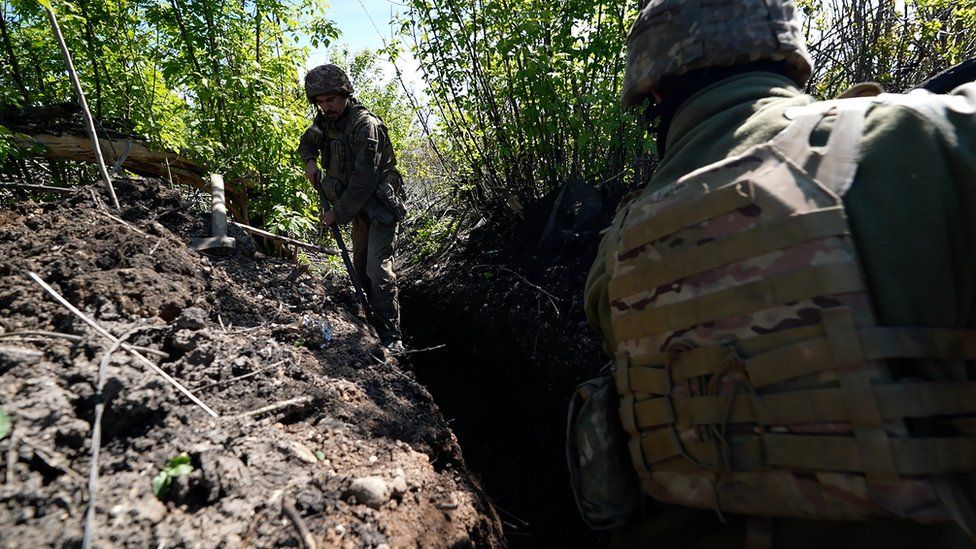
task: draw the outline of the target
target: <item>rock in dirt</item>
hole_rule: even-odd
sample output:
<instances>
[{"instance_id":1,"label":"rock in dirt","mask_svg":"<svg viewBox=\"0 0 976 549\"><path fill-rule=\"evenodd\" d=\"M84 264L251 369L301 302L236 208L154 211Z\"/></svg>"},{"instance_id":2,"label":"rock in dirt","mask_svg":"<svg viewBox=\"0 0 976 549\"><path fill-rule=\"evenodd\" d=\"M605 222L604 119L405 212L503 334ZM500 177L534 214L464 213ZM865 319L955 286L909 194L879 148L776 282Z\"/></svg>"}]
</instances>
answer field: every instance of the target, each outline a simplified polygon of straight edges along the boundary
<instances>
[{"instance_id":1,"label":"rock in dirt","mask_svg":"<svg viewBox=\"0 0 976 549\"><path fill-rule=\"evenodd\" d=\"M165 518L167 511L166 506L154 497L148 495L134 505L137 518L145 520L153 524L157 524Z\"/></svg>"},{"instance_id":2,"label":"rock in dirt","mask_svg":"<svg viewBox=\"0 0 976 549\"><path fill-rule=\"evenodd\" d=\"M394 496L399 497L408 491L408 485L405 473L402 468L398 468L394 478L390 485Z\"/></svg>"},{"instance_id":3,"label":"rock in dirt","mask_svg":"<svg viewBox=\"0 0 976 549\"><path fill-rule=\"evenodd\" d=\"M200 463L202 474L201 486L207 491L207 500L213 502L225 496L237 493L251 485L252 479L246 465L238 458L230 455L220 454L213 452L208 452L200 455Z\"/></svg>"},{"instance_id":4,"label":"rock in dirt","mask_svg":"<svg viewBox=\"0 0 976 549\"><path fill-rule=\"evenodd\" d=\"M293 440L289 440L281 443L281 447L288 453L296 457L302 461L311 464L316 464L319 460L309 448L297 441Z\"/></svg>"},{"instance_id":5,"label":"rock in dirt","mask_svg":"<svg viewBox=\"0 0 976 549\"><path fill-rule=\"evenodd\" d=\"M172 335L172 345L177 349L186 352L190 352L197 348L200 343L206 340L206 337L201 335L202 332L196 332L189 329L179 329Z\"/></svg>"},{"instance_id":6,"label":"rock in dirt","mask_svg":"<svg viewBox=\"0 0 976 549\"><path fill-rule=\"evenodd\" d=\"M176 321L176 325L178 329L185 329L194 331L199 330L206 326L207 318L207 314L203 309L196 307L189 307L181 312Z\"/></svg>"},{"instance_id":7,"label":"rock in dirt","mask_svg":"<svg viewBox=\"0 0 976 549\"><path fill-rule=\"evenodd\" d=\"M355 497L357 502L368 506L377 510L390 499L393 489L389 483L381 477L373 476L368 476L355 479L350 485L347 495Z\"/></svg>"}]
</instances>

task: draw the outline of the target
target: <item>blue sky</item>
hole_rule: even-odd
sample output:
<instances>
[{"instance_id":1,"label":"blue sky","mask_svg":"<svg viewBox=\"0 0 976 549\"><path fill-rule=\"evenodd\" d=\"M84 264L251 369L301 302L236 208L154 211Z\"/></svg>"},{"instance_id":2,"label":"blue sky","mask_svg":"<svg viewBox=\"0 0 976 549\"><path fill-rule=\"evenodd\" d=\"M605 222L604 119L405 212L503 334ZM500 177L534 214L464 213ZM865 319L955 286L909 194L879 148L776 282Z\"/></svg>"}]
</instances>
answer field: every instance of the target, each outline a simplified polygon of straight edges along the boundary
<instances>
[{"instance_id":1,"label":"blue sky","mask_svg":"<svg viewBox=\"0 0 976 549\"><path fill-rule=\"evenodd\" d=\"M396 0L333 0L327 9L326 17L334 21L341 33L336 45L346 45L353 52L366 48L377 49L384 45L384 41L398 40L394 28L390 23L395 16L406 12L406 5ZM411 57L408 47L401 47L401 58L397 63L409 86L422 94L425 87L419 74L419 64ZM306 62L306 70L329 61L326 48L312 49ZM388 78L396 73L389 62L384 58L380 58L378 64Z\"/></svg>"},{"instance_id":2,"label":"blue sky","mask_svg":"<svg viewBox=\"0 0 976 549\"><path fill-rule=\"evenodd\" d=\"M330 8L327 13L327 17L335 22L342 34L340 40L347 44L354 50L365 48L376 48L382 46L382 40L376 29L378 27L386 40L390 40L393 32L389 24L394 15L403 14L406 9L402 3L389 0L335 0L330 3Z\"/></svg>"}]
</instances>

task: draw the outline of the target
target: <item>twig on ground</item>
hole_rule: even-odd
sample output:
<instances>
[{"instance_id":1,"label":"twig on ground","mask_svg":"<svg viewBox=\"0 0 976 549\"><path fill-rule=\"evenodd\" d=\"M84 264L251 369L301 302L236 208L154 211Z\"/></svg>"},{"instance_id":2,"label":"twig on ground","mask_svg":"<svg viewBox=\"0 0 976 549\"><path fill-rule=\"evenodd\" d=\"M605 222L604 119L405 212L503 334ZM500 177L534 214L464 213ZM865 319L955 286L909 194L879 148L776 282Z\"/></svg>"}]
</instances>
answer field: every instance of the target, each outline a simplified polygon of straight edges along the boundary
<instances>
[{"instance_id":1,"label":"twig on ground","mask_svg":"<svg viewBox=\"0 0 976 549\"><path fill-rule=\"evenodd\" d=\"M8 443L9 445L7 450L6 457L5 487L10 487L14 483L15 467L18 457L17 442L18 444L18 432L16 428L10 432Z\"/></svg>"},{"instance_id":2,"label":"twig on ground","mask_svg":"<svg viewBox=\"0 0 976 549\"><path fill-rule=\"evenodd\" d=\"M219 313L217 316L219 324L220 324L222 331L226 332L227 330L226 326L225 325Z\"/></svg>"},{"instance_id":3,"label":"twig on ground","mask_svg":"<svg viewBox=\"0 0 976 549\"><path fill-rule=\"evenodd\" d=\"M78 192L79 189L44 185L37 185L17 183L5 183L0 183L0 187L5 188L24 188L24 189L41 191L62 193L69 194Z\"/></svg>"},{"instance_id":4,"label":"twig on ground","mask_svg":"<svg viewBox=\"0 0 976 549\"><path fill-rule=\"evenodd\" d=\"M236 330L229 332L231 334L238 334L249 333L255 331L273 324L274 323L267 323L265 324L261 324L254 326L244 328L240 328Z\"/></svg>"},{"instance_id":5,"label":"twig on ground","mask_svg":"<svg viewBox=\"0 0 976 549\"><path fill-rule=\"evenodd\" d=\"M19 331L0 333L0 339L15 337L36 336L66 339L75 342L81 342L85 337L72 334L37 330L22 330L24 331Z\"/></svg>"},{"instance_id":6,"label":"twig on ground","mask_svg":"<svg viewBox=\"0 0 976 549\"><path fill-rule=\"evenodd\" d=\"M163 242L163 238L159 238L157 242L154 245L149 252L148 256L152 256L158 248L162 243Z\"/></svg>"},{"instance_id":7,"label":"twig on ground","mask_svg":"<svg viewBox=\"0 0 976 549\"><path fill-rule=\"evenodd\" d=\"M113 354L127 339L140 330L140 326L130 330L117 339L104 354L100 362L97 379L95 413L92 429L91 444L91 461L88 482L88 508L86 514L82 544L83 549L90 549L95 533L95 520L96 502L98 487L98 461L100 452L101 436L101 423L105 406L104 387L107 368Z\"/></svg>"},{"instance_id":8,"label":"twig on ground","mask_svg":"<svg viewBox=\"0 0 976 549\"><path fill-rule=\"evenodd\" d=\"M296 508L287 495L283 495L281 499L281 508L282 512L291 522L298 533L300 542L305 549L317 549L317 545L312 535L305 522Z\"/></svg>"},{"instance_id":9,"label":"twig on ground","mask_svg":"<svg viewBox=\"0 0 976 549\"><path fill-rule=\"evenodd\" d=\"M96 208L105 208L104 204L99 198L95 192L93 187L89 186L88 189L89 193Z\"/></svg>"},{"instance_id":10,"label":"twig on ground","mask_svg":"<svg viewBox=\"0 0 976 549\"><path fill-rule=\"evenodd\" d=\"M250 377L255 376L261 373L281 365L287 361L283 360L271 365L240 376L224 380L214 382L193 388L196 391L203 391L221 385L234 383Z\"/></svg>"},{"instance_id":11,"label":"twig on ground","mask_svg":"<svg viewBox=\"0 0 976 549\"><path fill-rule=\"evenodd\" d=\"M471 268L474 269L496 269L507 272L514 276L549 299L550 302L557 316L559 316L559 310L556 302L561 299L552 294L541 287L531 282L522 275L504 266L481 265L477 265Z\"/></svg>"},{"instance_id":12,"label":"twig on ground","mask_svg":"<svg viewBox=\"0 0 976 549\"><path fill-rule=\"evenodd\" d=\"M523 527L529 526L529 523L510 512L500 507L499 508L496 503L495 507L500 513L507 516L512 519L518 523Z\"/></svg>"},{"instance_id":13,"label":"twig on ground","mask_svg":"<svg viewBox=\"0 0 976 549\"><path fill-rule=\"evenodd\" d=\"M234 418L251 417L267 413L273 412L293 406L298 405L303 405L311 403L314 399L310 396L305 396L291 399L267 406L238 414Z\"/></svg>"},{"instance_id":14,"label":"twig on ground","mask_svg":"<svg viewBox=\"0 0 976 549\"><path fill-rule=\"evenodd\" d=\"M394 357L425 352L442 349L446 347L446 344L441 344L439 345L422 349L416 349L406 350L396 353L392 353L389 355Z\"/></svg>"},{"instance_id":15,"label":"twig on ground","mask_svg":"<svg viewBox=\"0 0 976 549\"><path fill-rule=\"evenodd\" d=\"M86 479L67 465L65 460L54 449L46 449L36 444L26 436L21 435L20 440L29 447L34 450L35 455L52 468L60 470L84 486Z\"/></svg>"},{"instance_id":16,"label":"twig on ground","mask_svg":"<svg viewBox=\"0 0 976 549\"><path fill-rule=\"evenodd\" d=\"M127 222L120 218L106 211L102 210L94 210L97 212L107 217L116 222L121 224L129 229L134 231L146 237L150 237L149 234L133 226Z\"/></svg>"},{"instance_id":17,"label":"twig on ground","mask_svg":"<svg viewBox=\"0 0 976 549\"><path fill-rule=\"evenodd\" d=\"M16 338L28 338L31 336L35 336L47 338L60 338L75 342L82 342L86 337L76 335L57 332L34 330L26 330L22 331L0 333L0 339L15 337ZM133 345L132 348L142 353L150 354L164 358L168 358L169 354L165 352L147 347Z\"/></svg>"},{"instance_id":18,"label":"twig on ground","mask_svg":"<svg viewBox=\"0 0 976 549\"><path fill-rule=\"evenodd\" d=\"M340 255L339 251L334 249L326 248L309 243L275 234L244 224L229 220L228 221L229 224L234 225L250 233L277 240L310 250L316 251L328 255Z\"/></svg>"},{"instance_id":19,"label":"twig on ground","mask_svg":"<svg viewBox=\"0 0 976 549\"><path fill-rule=\"evenodd\" d=\"M153 370L213 417L218 417L218 414L194 395L179 382L137 351L130 345L122 342L121 347L131 354L139 361ZM60 303L98 332L99 334L113 342L119 340L88 317L55 291L35 273L29 272L29 276Z\"/></svg>"}]
</instances>

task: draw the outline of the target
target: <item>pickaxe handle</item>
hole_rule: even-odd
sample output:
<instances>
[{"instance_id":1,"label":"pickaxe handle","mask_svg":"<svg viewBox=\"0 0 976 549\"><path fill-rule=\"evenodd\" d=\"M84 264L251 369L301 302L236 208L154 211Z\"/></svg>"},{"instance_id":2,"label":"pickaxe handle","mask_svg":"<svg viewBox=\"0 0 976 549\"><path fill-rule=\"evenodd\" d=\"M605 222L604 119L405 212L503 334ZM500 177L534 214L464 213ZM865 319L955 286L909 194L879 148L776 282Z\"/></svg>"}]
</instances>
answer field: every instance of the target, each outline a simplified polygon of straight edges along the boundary
<instances>
[{"instance_id":1,"label":"pickaxe handle","mask_svg":"<svg viewBox=\"0 0 976 549\"><path fill-rule=\"evenodd\" d=\"M368 319L372 317L372 311L366 296L360 279L352 261L347 247L342 236L341 231L337 224L332 224L330 228L331 233L338 247L349 277L353 285L359 301ZM331 209L331 205L328 200L325 194L320 188L319 193L321 199L322 213ZM321 176L320 174L317 183L319 187L322 185Z\"/></svg>"}]
</instances>

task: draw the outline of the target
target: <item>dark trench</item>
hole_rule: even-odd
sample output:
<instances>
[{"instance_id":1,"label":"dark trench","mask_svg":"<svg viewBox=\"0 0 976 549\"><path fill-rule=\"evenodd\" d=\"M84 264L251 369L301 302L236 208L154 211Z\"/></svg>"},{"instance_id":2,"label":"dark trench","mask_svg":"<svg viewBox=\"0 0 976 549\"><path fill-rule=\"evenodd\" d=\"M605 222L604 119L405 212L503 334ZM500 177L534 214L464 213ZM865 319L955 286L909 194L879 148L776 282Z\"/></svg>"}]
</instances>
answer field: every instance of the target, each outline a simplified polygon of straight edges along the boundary
<instances>
[{"instance_id":1,"label":"dark trench","mask_svg":"<svg viewBox=\"0 0 976 549\"><path fill-rule=\"evenodd\" d=\"M601 537L589 530L580 517L569 484L564 445L567 402L571 394L563 390L553 391L552 382L541 375L529 357L519 355L518 347L494 336L498 331L459 321L456 315L430 308L430 302L413 292L401 294L403 322L411 348L422 349L444 344L446 348L411 355L409 366L431 393L458 439L468 468L479 478L503 523L504 531L510 547L591 547L603 545Z\"/></svg>"}]
</instances>

